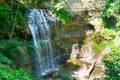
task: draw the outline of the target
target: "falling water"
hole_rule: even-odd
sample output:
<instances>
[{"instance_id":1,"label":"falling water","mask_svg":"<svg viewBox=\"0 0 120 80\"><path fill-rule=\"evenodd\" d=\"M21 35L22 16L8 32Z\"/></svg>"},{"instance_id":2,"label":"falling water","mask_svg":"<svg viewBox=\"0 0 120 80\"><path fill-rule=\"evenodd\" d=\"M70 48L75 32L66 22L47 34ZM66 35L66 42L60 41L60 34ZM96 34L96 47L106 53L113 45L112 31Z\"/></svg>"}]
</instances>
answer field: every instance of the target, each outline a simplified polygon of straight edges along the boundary
<instances>
[{"instance_id":1,"label":"falling water","mask_svg":"<svg viewBox=\"0 0 120 80\"><path fill-rule=\"evenodd\" d=\"M46 75L46 74L56 70L55 66L52 63L54 59L53 51L51 43L50 35L51 31L50 33L50 27L49 22L51 21L55 22L56 21L56 17L54 15L50 10L46 9L29 9L27 12L27 19L28 25L32 35L34 43L35 48L35 52L34 54L36 55L35 59L35 63L36 73L37 77L44 75Z\"/></svg>"}]
</instances>

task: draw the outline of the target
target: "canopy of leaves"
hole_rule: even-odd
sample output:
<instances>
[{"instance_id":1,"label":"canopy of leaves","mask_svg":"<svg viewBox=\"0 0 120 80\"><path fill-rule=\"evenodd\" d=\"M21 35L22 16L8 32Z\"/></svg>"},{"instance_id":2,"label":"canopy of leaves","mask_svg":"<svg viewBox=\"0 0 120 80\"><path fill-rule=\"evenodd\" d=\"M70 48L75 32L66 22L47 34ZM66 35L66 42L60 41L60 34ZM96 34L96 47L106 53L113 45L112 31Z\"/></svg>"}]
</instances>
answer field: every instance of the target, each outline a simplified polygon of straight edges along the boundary
<instances>
[{"instance_id":1,"label":"canopy of leaves","mask_svg":"<svg viewBox=\"0 0 120 80\"><path fill-rule=\"evenodd\" d=\"M60 21L63 21L61 22L65 23L69 21L70 21L70 12L69 12L66 10L64 8L66 1L67 0L60 0L54 7L54 11L58 17Z\"/></svg>"},{"instance_id":2,"label":"canopy of leaves","mask_svg":"<svg viewBox=\"0 0 120 80\"><path fill-rule=\"evenodd\" d=\"M6 4L8 3L2 4L0 4L0 30L1 28L0 32L0 36L1 34L0 38L9 38L13 27L14 25L16 28L16 25L25 25L25 21L24 16L25 11L27 8L28 7L23 4L16 2L12 2L14 3L9 4L11 3ZM17 9L18 7L18 11L17 16L16 14ZM15 19L15 14L16 16L16 20ZM18 4L19 5L19 9L18 6Z\"/></svg>"},{"instance_id":3,"label":"canopy of leaves","mask_svg":"<svg viewBox=\"0 0 120 80\"><path fill-rule=\"evenodd\" d=\"M108 80L119 80L120 78L120 46L116 46L118 47L113 47L110 53L111 54L106 55L103 59L104 62L106 67L107 67L106 72L107 77L105 78Z\"/></svg>"},{"instance_id":4,"label":"canopy of leaves","mask_svg":"<svg viewBox=\"0 0 120 80\"><path fill-rule=\"evenodd\" d=\"M70 19L70 13L64 9L63 8L58 10L56 9L55 8L55 12L58 17L60 20L61 21L64 23L68 22Z\"/></svg>"},{"instance_id":5,"label":"canopy of leaves","mask_svg":"<svg viewBox=\"0 0 120 80\"><path fill-rule=\"evenodd\" d=\"M16 40L0 40L0 52L4 54L2 55L4 55L12 59L12 57L14 54L18 54L22 52L21 51L20 47L27 45L25 44L27 43L20 41L22 42L20 42Z\"/></svg>"},{"instance_id":6,"label":"canopy of leaves","mask_svg":"<svg viewBox=\"0 0 120 80\"><path fill-rule=\"evenodd\" d=\"M0 52L0 80L31 80L29 75L22 69L16 70L18 69L13 68L14 66L14 65L11 59L8 58L3 55L4 54Z\"/></svg>"},{"instance_id":7,"label":"canopy of leaves","mask_svg":"<svg viewBox=\"0 0 120 80\"><path fill-rule=\"evenodd\" d=\"M55 72L53 75L53 77L59 77L63 79L64 80L64 79L67 80L74 80L71 76L66 73L62 72Z\"/></svg>"},{"instance_id":8,"label":"canopy of leaves","mask_svg":"<svg viewBox=\"0 0 120 80\"><path fill-rule=\"evenodd\" d=\"M15 65L12 60L13 60L12 57L13 59L13 55L17 53L18 55L20 52L19 46L20 47L24 45L26 44L24 43L23 45L23 42L20 42L16 40L0 40L0 80L31 80L30 76L22 69L17 69L16 70Z\"/></svg>"},{"instance_id":9,"label":"canopy of leaves","mask_svg":"<svg viewBox=\"0 0 120 80\"><path fill-rule=\"evenodd\" d=\"M111 28L119 28L120 26L120 20L119 22L120 18L119 19L120 11L120 0L106 0L106 6L103 12L103 20L105 24L106 27Z\"/></svg>"},{"instance_id":10,"label":"canopy of leaves","mask_svg":"<svg viewBox=\"0 0 120 80\"><path fill-rule=\"evenodd\" d=\"M0 64L0 80L31 80L29 76L23 69L18 69L20 70L13 69L9 66Z\"/></svg>"}]
</instances>

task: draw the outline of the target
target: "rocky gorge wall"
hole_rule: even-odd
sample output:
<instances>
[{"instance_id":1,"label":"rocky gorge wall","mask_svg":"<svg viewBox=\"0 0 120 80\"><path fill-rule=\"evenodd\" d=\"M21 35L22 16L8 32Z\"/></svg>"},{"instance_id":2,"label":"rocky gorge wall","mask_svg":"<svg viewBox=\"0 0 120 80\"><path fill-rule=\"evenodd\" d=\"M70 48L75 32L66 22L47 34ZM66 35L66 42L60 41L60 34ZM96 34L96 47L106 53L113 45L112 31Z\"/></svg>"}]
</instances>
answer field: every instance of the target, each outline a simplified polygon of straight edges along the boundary
<instances>
[{"instance_id":1,"label":"rocky gorge wall","mask_svg":"<svg viewBox=\"0 0 120 80\"><path fill-rule=\"evenodd\" d=\"M86 38L91 36L95 33L94 32L100 31L103 26L102 21L101 23L102 10L104 9L105 5L105 0L69 0L68 2L67 0L64 8L68 11L70 12L71 16L71 20L66 24L59 25L58 27L54 27L50 30L52 30L52 34L51 34L52 36L53 44L55 48L55 50L58 54L65 53L69 53L71 52L71 48L73 43L79 43L80 45L80 46L85 43L86 43Z\"/></svg>"},{"instance_id":2,"label":"rocky gorge wall","mask_svg":"<svg viewBox=\"0 0 120 80\"><path fill-rule=\"evenodd\" d=\"M66 1L66 4L64 8L70 12L71 14L71 21L66 24L61 25L58 27L54 27L52 30L54 31L52 35L55 35L52 37L54 48L55 46L56 53L60 55L61 54L71 53L70 56L70 60L68 60L69 63L73 63L74 65L78 65L79 67L79 69L77 70L73 70L70 72L67 73L71 73L73 74L69 74L78 80L92 80L95 78L100 78L104 73L105 68L102 62L102 58L104 55L109 53L110 49L109 47L105 47L107 48L102 50L97 54L96 55L92 47L92 40L88 40L92 37L96 35L96 33L102 32L102 29L104 26L102 22L102 12L105 6L105 0L68 0L70 1ZM96 36L99 37L99 36L100 35Z\"/></svg>"}]
</instances>

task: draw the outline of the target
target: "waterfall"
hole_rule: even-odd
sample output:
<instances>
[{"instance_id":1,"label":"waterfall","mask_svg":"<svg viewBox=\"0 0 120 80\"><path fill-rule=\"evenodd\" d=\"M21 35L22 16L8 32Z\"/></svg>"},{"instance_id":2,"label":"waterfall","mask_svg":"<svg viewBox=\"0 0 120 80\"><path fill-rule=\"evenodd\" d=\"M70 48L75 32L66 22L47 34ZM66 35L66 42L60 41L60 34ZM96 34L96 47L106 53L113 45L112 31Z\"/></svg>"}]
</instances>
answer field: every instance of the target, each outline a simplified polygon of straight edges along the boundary
<instances>
[{"instance_id":1,"label":"waterfall","mask_svg":"<svg viewBox=\"0 0 120 80\"><path fill-rule=\"evenodd\" d=\"M54 59L55 55L54 57L51 41L50 34L51 33L50 28L50 21L53 22L57 21L56 20L56 17L50 10L46 9L29 9L26 14L27 14L26 18L27 18L28 25L32 35L34 43L35 48L35 52L34 54L36 55L34 59L35 60L35 64L34 65L36 69L36 72L35 72L37 76L38 77L43 75L47 75L46 74L56 70L56 69L53 63L52 63Z\"/></svg>"}]
</instances>

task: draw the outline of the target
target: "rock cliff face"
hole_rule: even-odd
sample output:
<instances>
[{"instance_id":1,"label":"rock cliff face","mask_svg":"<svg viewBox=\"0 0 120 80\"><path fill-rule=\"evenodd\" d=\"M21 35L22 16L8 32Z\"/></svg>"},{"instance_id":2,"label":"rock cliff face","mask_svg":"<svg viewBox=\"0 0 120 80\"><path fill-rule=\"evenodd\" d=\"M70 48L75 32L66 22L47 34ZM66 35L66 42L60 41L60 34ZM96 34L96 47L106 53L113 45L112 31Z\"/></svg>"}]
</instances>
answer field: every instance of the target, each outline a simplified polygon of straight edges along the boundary
<instances>
[{"instance_id":1,"label":"rock cliff face","mask_svg":"<svg viewBox=\"0 0 120 80\"><path fill-rule=\"evenodd\" d=\"M83 41L88 37L92 36L93 33L99 31L103 25L100 20L101 20L102 12L102 11L104 8L105 4L105 0L67 0L64 8L70 12L71 14L71 21L66 24L63 24L58 27L56 27L52 28L52 38L55 49L58 54L65 53L70 53L71 51L71 45L74 43L79 43L81 47L81 45L86 42Z\"/></svg>"},{"instance_id":2,"label":"rock cliff face","mask_svg":"<svg viewBox=\"0 0 120 80\"><path fill-rule=\"evenodd\" d=\"M71 22L65 25L63 25L59 28L55 29L58 30L55 32L56 34L53 40L58 49L58 53L71 53L70 60L67 61L76 65L80 66L80 68L76 71L71 71L75 74L70 74L78 80L94 80L92 79L97 78L102 77L100 76L104 74L105 67L102 64L101 58L102 60L103 55L109 53L110 48L106 48L106 49L97 54L95 54L92 48L92 42L90 42L89 37L92 37L94 33L96 33L100 31L103 26L102 22L101 21L102 11L104 8L105 4L105 0L70 0L66 2L65 9L71 12ZM72 48L71 50L71 46L72 44ZM87 39L88 37L88 41ZM62 52L59 52L60 51Z\"/></svg>"},{"instance_id":3,"label":"rock cliff face","mask_svg":"<svg viewBox=\"0 0 120 80\"><path fill-rule=\"evenodd\" d=\"M104 9L105 3L107 1L103 0L67 0L66 3L67 3L65 7L67 9L74 12L78 12L87 10L91 11L89 10L97 10L95 9L100 10Z\"/></svg>"},{"instance_id":4,"label":"rock cliff face","mask_svg":"<svg viewBox=\"0 0 120 80\"><path fill-rule=\"evenodd\" d=\"M99 26L100 28L100 24L98 20L99 18L100 20L102 13L102 11L105 7L106 1L104 0L70 0L66 2L65 9L72 13L73 13L73 16L76 16L74 14L78 14L79 16L85 18L86 21L91 24L92 24L97 30ZM77 17L78 19L78 16Z\"/></svg>"}]
</instances>

